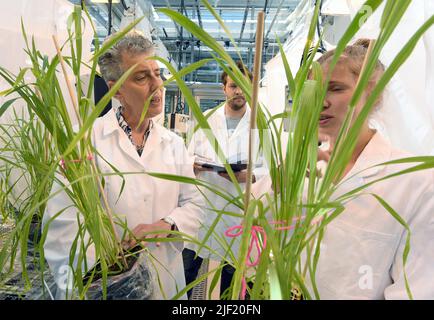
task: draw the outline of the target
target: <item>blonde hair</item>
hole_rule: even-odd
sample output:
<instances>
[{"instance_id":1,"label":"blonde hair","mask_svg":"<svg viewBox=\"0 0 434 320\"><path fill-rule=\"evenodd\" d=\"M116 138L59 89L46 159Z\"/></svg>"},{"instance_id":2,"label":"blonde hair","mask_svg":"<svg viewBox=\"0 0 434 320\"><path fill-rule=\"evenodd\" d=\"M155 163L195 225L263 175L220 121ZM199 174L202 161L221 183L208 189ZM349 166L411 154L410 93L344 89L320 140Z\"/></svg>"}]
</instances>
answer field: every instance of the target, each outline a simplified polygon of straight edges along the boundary
<instances>
[{"instance_id":1,"label":"blonde hair","mask_svg":"<svg viewBox=\"0 0 434 320\"><path fill-rule=\"evenodd\" d=\"M339 62L345 63L353 75L357 77L359 76L363 65L364 60L368 50L369 45L372 40L368 39L362 38L357 40L353 45L349 45L344 49L343 53L339 59ZM376 83L384 72L385 68L381 61L377 60L376 64L375 69L371 77L370 81ZM323 55L316 61L322 65L329 64L331 60L335 53L334 49L323 54Z\"/></svg>"},{"instance_id":2,"label":"blonde hair","mask_svg":"<svg viewBox=\"0 0 434 320\"><path fill-rule=\"evenodd\" d=\"M364 61L371 41L370 39L362 38L355 41L353 45L348 45L344 50L342 54L339 58L338 63L343 63L355 77L359 78ZM378 114L383 97L381 93L376 102L374 108L370 113L368 121L369 127L376 129L378 129L382 126L380 118ZM385 67L380 60L377 60L374 71L369 81L369 91L373 88L385 71ZM335 53L335 50L330 50L325 53L316 61L323 66L330 63Z\"/></svg>"}]
</instances>

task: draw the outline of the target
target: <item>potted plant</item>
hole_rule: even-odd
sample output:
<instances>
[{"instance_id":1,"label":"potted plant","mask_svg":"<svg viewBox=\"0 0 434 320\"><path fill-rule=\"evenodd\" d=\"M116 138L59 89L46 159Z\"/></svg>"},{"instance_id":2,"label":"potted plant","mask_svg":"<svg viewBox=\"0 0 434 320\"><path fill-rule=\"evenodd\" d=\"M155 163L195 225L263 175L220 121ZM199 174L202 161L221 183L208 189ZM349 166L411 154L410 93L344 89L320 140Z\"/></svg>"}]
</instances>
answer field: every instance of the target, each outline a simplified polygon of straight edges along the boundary
<instances>
[{"instance_id":1,"label":"potted plant","mask_svg":"<svg viewBox=\"0 0 434 320\"><path fill-rule=\"evenodd\" d=\"M320 65L314 61L314 55L308 55L309 49L313 47L313 52L317 51L320 41L314 39L320 2L317 0L303 55L303 63L294 78L281 45L280 50L293 103L292 107L277 115L269 115L265 107L260 106L256 109L257 82L252 84L238 69L235 63L220 44L205 31L180 13L169 9L158 10L188 31L213 51L212 55L219 65L242 90L252 108L252 114L257 113L257 120L250 123L259 129L261 146L269 150L266 155L273 191L272 195L265 193L260 197L252 198L249 193L251 181L247 184L245 195L241 190L211 130L203 114L187 86L169 64L165 63L174 76L200 128L204 131L220 160L224 163L233 183L238 187L238 195L228 195L222 190L203 181L167 175L156 174L158 177L191 183L211 190L229 202L234 203L244 211L244 223L236 227L242 242L240 251L236 258L228 245L228 256L236 270L231 290L231 299L243 298L247 292L252 299L291 299L297 294L306 299L320 298L315 281L315 273L321 249L320 245L327 225L344 211L344 201L358 197L367 185L360 187L332 200L331 196L335 192L355 146L361 127L385 86L408 57L423 34L434 22L434 16L427 20L401 50L376 85L353 126L349 125L355 106L367 84L382 49L407 9L410 1L384 1L367 0L364 7L369 6L374 13L382 3L386 2L378 39L372 41L344 123L325 173L322 177L317 173L318 121L332 71L344 49L366 20L362 11L357 14L339 42L332 60L329 73L323 76ZM408 170L413 171L433 168L434 157L400 159L388 164L421 162ZM410 226L380 196L375 195L379 203L408 231ZM238 48L230 32L208 1L204 0L203 4L209 10L232 41L233 47ZM290 124L287 147L282 145L283 121L286 117ZM410 249L408 232L403 258L404 267ZM235 214L216 210L216 220L223 214ZM257 249L257 262L251 255L256 245ZM262 34L257 30L256 41L262 42ZM410 287L406 281L407 295L412 298ZM247 288L246 277L254 284ZM205 239L213 234L212 225ZM393 176L404 174L409 171L403 170ZM311 172L306 180L306 171ZM258 74L256 63L254 73Z\"/></svg>"},{"instance_id":2,"label":"potted plant","mask_svg":"<svg viewBox=\"0 0 434 320\"><path fill-rule=\"evenodd\" d=\"M18 143L32 142L37 150L33 151L25 146L16 149L15 157L25 157L24 151L33 156L38 155L41 159L26 157L23 162L32 178L30 182L31 194L16 220L16 224L0 253L0 270L5 270L9 256L14 257L19 246L21 248L22 266L26 269L27 241L32 220L41 218L49 198L56 195L49 192L54 182L60 186L60 191L66 191L77 209L77 221L80 228L71 251L68 275L67 297L84 299L90 287L89 298L113 298L123 288L123 296L133 298L150 298L150 278L145 279L142 271L147 268L145 257L138 258L145 249L138 247L125 251L115 225L125 226L113 216L106 200L104 190L104 176L97 167L93 156L97 151L91 146L90 133L93 123L132 70L126 72L112 89L102 99L96 106L93 102L92 93L98 58L103 53L121 37L132 29L141 19L134 22L101 47L95 32L95 51L90 65L82 61L82 42L83 12L81 6L76 6L70 17L68 28L69 37L65 45L69 47L71 56L63 56L61 48L53 36L53 41L58 53L51 59L36 49L35 42L28 39L23 23L22 30L26 45L26 51L32 67L22 69L17 76L0 67L0 74L11 87L3 95L16 94L26 104L31 120L25 125L21 122L18 127L25 127L33 133L29 135L24 134L24 129L20 128L22 135ZM40 255L40 268L42 272L45 268L43 245L49 226L40 231L40 240L36 246ZM87 264L85 251L89 245L94 245L96 265L92 270ZM67 99L71 99L79 126L74 129L72 119L67 109ZM89 87L84 88L80 78L81 68L88 68L90 75ZM67 95L61 90L59 72L65 77L69 91ZM134 282L134 287L129 287L126 278L137 278L140 273L142 282ZM73 83L68 77L67 66L72 70L77 91L73 89ZM34 82L29 83L24 80L26 72L32 74ZM3 105L2 111L11 106L15 99ZM85 240L84 234L89 235L89 240ZM85 7L84 13L91 19Z\"/></svg>"}]
</instances>

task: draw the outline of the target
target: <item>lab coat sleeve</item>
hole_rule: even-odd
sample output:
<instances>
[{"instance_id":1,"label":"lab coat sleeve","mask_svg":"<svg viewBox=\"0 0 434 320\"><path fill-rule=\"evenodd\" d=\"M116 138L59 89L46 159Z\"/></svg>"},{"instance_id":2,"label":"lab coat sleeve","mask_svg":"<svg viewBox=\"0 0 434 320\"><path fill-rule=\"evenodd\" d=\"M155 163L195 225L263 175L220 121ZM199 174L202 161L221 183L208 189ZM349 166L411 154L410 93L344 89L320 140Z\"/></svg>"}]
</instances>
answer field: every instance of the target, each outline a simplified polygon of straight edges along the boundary
<instances>
[{"instance_id":1,"label":"lab coat sleeve","mask_svg":"<svg viewBox=\"0 0 434 320\"><path fill-rule=\"evenodd\" d=\"M434 177L431 171L431 179L428 190L421 195L414 207L414 213L408 224L411 232L410 237L410 250L405 268L409 286L414 299L434 299L434 269ZM391 276L394 283L385 289L385 299L409 299L405 286L405 282L403 270L403 254L405 246L407 233L405 232L401 238L400 242L391 271Z\"/></svg>"},{"instance_id":2,"label":"lab coat sleeve","mask_svg":"<svg viewBox=\"0 0 434 320\"><path fill-rule=\"evenodd\" d=\"M267 193L271 196L273 196L272 183L271 176L267 175L256 181L252 186L251 192L252 196L256 199L261 199L262 201L265 205L267 204L266 199L264 195Z\"/></svg>"},{"instance_id":3,"label":"lab coat sleeve","mask_svg":"<svg viewBox=\"0 0 434 320\"><path fill-rule=\"evenodd\" d=\"M192 138L188 146L187 152L188 150L188 155L192 158L194 163L194 156L196 152L195 147L195 142L196 142L198 138L198 134L196 131L196 133L192 135Z\"/></svg>"},{"instance_id":4,"label":"lab coat sleeve","mask_svg":"<svg viewBox=\"0 0 434 320\"><path fill-rule=\"evenodd\" d=\"M77 210L67 193L63 188L60 183L55 180L51 192L52 197L48 201L46 209L43 217L42 226L43 229L48 228L47 236L44 243L44 251L45 257L52 272L59 290L64 290L69 289L68 275L71 271L69 265L70 250L79 230L77 218ZM88 268L92 267L95 263L95 250L93 245L90 245L86 253L87 263ZM56 177L66 186L69 184L67 180L61 176ZM76 267L78 253L76 254L73 266ZM89 239L87 233L84 238L86 244Z\"/></svg>"},{"instance_id":5,"label":"lab coat sleeve","mask_svg":"<svg viewBox=\"0 0 434 320\"><path fill-rule=\"evenodd\" d=\"M181 183L180 186L180 190L178 200L178 207L173 210L168 216L173 219L179 231L188 235L194 238L197 238L200 226L204 219L204 213L203 208L205 204L201 193L197 190L196 186L191 184ZM188 153L184 145L183 146L183 161L180 163L178 171L180 176L195 178L193 170L193 158ZM184 248L181 246L175 246L180 251Z\"/></svg>"},{"instance_id":6,"label":"lab coat sleeve","mask_svg":"<svg viewBox=\"0 0 434 320\"><path fill-rule=\"evenodd\" d=\"M203 129L198 129L193 135L188 147L188 153L190 157L192 157L193 163L196 155L200 156L204 156L204 150L208 147L204 144L208 141L204 134L202 130Z\"/></svg>"},{"instance_id":7,"label":"lab coat sleeve","mask_svg":"<svg viewBox=\"0 0 434 320\"><path fill-rule=\"evenodd\" d=\"M268 175L268 169L264 158L261 154L256 162L256 163L258 166L253 169L253 173L255 177L255 180L258 181L262 178Z\"/></svg>"}]
</instances>

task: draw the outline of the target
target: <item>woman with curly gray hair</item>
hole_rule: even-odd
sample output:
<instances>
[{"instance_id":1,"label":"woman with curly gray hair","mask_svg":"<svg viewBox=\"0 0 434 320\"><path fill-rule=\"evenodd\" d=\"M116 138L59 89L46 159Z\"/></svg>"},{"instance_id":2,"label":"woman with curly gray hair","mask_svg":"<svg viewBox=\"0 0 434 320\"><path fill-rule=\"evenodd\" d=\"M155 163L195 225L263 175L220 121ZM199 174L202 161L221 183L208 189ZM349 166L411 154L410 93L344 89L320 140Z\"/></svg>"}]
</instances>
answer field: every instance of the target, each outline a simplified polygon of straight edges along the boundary
<instances>
[{"instance_id":1,"label":"woman with curly gray hair","mask_svg":"<svg viewBox=\"0 0 434 320\"><path fill-rule=\"evenodd\" d=\"M100 72L110 88L118 81L126 70L133 70L114 96L122 104L95 121L92 131L92 142L97 152L94 156L97 164L104 176L104 187L110 207L116 219L118 235L126 235L123 240L124 248L131 248L140 243L147 247L148 267L154 271L150 298L172 298L185 287L185 282L182 256L183 242L154 241L168 237L170 231L176 230L194 237L202 220L201 206L202 198L193 186L150 176L147 172L170 174L194 178L193 165L181 138L157 123L153 123L152 118L161 113L163 106L163 91L159 65L152 59L153 51L153 44L138 33L128 33L99 58ZM62 266L68 266L71 249L78 233L77 212L66 192L60 192L49 201L43 223L49 223L49 230L45 244L45 255L59 285L62 278ZM86 251L88 272L95 263L94 247L90 244ZM145 105L148 105L143 122L139 121ZM63 210L64 211L50 223L49 219ZM119 176L118 172L139 173ZM145 242L152 238L154 242Z\"/></svg>"}]
</instances>

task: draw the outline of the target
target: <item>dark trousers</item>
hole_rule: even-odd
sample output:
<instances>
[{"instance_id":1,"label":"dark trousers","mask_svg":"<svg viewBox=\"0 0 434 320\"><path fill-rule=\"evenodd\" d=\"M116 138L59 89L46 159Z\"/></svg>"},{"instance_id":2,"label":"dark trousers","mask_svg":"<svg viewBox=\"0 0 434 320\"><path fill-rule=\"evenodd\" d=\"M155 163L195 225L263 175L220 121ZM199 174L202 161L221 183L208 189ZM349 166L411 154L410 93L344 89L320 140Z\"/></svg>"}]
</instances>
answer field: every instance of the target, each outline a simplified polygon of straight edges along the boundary
<instances>
[{"instance_id":1,"label":"dark trousers","mask_svg":"<svg viewBox=\"0 0 434 320\"><path fill-rule=\"evenodd\" d=\"M182 253L183 255L183 260L185 273L186 283L187 285L192 282L196 279L203 260L201 257L197 256L196 259L194 258L196 253L189 249L185 248ZM225 265L222 270L220 286L220 295L222 295L225 290L230 287L230 286L235 270L231 265ZM190 289L187 294L190 300L192 289Z\"/></svg>"}]
</instances>

